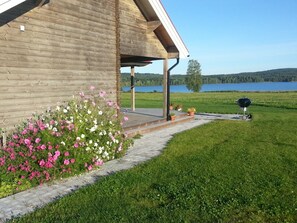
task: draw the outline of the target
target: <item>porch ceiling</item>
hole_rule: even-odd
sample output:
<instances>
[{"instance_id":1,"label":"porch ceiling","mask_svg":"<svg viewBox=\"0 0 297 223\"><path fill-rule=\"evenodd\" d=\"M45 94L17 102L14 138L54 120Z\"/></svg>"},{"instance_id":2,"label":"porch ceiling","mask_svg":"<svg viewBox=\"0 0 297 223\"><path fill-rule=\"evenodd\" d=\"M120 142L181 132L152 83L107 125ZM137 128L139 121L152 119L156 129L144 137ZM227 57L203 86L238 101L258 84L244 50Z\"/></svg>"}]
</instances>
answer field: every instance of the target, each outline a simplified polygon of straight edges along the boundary
<instances>
[{"instance_id":1,"label":"porch ceiling","mask_svg":"<svg viewBox=\"0 0 297 223\"><path fill-rule=\"evenodd\" d=\"M185 58L189 56L189 52L185 45L171 20L163 6L160 0L134 0L137 5L148 22L153 21L160 21L161 25L154 31L160 41L169 54L169 58Z\"/></svg>"},{"instance_id":2,"label":"porch ceiling","mask_svg":"<svg viewBox=\"0 0 297 223\"><path fill-rule=\"evenodd\" d=\"M159 58L147 57L137 56L121 55L121 67L141 66L145 66L151 64L153 60L161 60L164 58Z\"/></svg>"}]
</instances>

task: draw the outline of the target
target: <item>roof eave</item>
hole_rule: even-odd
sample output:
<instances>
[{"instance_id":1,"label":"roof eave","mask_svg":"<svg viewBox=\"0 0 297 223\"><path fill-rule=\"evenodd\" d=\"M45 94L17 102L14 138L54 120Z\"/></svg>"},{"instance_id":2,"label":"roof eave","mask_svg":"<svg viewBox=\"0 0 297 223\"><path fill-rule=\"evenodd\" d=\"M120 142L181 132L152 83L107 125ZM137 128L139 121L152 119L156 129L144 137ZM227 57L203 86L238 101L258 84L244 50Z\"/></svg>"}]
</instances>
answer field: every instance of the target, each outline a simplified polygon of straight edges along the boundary
<instances>
[{"instance_id":1,"label":"roof eave","mask_svg":"<svg viewBox=\"0 0 297 223\"><path fill-rule=\"evenodd\" d=\"M0 5L0 14L16 6L17 5L21 4L23 2L27 0L6 0L6 1L4 0Z\"/></svg>"},{"instance_id":2,"label":"roof eave","mask_svg":"<svg viewBox=\"0 0 297 223\"><path fill-rule=\"evenodd\" d=\"M151 5L158 17L162 24L172 40L179 52L179 58L185 58L189 57L189 52L187 48L181 38L177 31L168 15L163 6L160 0L149 0L150 5Z\"/></svg>"}]
</instances>

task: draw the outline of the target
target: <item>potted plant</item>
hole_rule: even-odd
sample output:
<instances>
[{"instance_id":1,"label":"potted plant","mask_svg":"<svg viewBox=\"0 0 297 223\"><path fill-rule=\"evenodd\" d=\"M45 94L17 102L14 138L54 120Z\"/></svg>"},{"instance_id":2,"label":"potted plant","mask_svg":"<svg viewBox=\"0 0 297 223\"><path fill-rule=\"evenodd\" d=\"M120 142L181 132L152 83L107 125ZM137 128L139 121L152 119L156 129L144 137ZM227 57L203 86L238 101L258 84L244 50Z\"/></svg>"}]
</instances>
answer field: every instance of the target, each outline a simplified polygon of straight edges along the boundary
<instances>
[{"instance_id":1,"label":"potted plant","mask_svg":"<svg viewBox=\"0 0 297 223\"><path fill-rule=\"evenodd\" d=\"M173 112L169 114L171 122L172 121L174 121L176 117L175 112L174 114Z\"/></svg>"},{"instance_id":2,"label":"potted plant","mask_svg":"<svg viewBox=\"0 0 297 223\"><path fill-rule=\"evenodd\" d=\"M189 116L194 116L194 115L196 111L197 110L193 107L190 107L190 109L189 107L187 111Z\"/></svg>"},{"instance_id":3,"label":"potted plant","mask_svg":"<svg viewBox=\"0 0 297 223\"><path fill-rule=\"evenodd\" d=\"M181 104L177 104L175 108L175 110L180 111L182 111L182 105Z\"/></svg>"}]
</instances>

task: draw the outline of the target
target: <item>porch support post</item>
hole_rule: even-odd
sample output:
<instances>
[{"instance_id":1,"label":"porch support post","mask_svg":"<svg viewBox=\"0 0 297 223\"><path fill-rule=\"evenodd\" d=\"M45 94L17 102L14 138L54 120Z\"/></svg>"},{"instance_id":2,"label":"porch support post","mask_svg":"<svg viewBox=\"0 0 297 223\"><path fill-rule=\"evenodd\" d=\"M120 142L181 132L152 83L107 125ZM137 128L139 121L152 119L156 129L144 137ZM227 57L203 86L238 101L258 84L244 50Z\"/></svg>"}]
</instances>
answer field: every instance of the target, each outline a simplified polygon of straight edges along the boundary
<instances>
[{"instance_id":1,"label":"porch support post","mask_svg":"<svg viewBox=\"0 0 297 223\"><path fill-rule=\"evenodd\" d=\"M167 82L168 75L167 77L168 65L168 59L166 59L168 58L164 59L163 64L163 117L166 118L167 116L167 86L168 80Z\"/></svg>"},{"instance_id":2,"label":"porch support post","mask_svg":"<svg viewBox=\"0 0 297 223\"><path fill-rule=\"evenodd\" d=\"M135 75L135 67L133 66L131 66L131 110L134 111L135 111L135 79L134 81Z\"/></svg>"}]
</instances>

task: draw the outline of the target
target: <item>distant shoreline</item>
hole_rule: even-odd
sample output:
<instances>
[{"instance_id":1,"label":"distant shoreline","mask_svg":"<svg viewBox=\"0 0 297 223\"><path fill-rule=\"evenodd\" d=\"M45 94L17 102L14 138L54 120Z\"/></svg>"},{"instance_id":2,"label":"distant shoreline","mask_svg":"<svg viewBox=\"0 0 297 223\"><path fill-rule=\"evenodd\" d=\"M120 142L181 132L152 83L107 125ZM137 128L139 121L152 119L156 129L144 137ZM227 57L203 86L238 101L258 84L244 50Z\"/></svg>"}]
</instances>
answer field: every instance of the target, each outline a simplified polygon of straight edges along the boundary
<instances>
[{"instance_id":1,"label":"distant shoreline","mask_svg":"<svg viewBox=\"0 0 297 223\"><path fill-rule=\"evenodd\" d=\"M254 83L236 83L214 84L203 84L200 92L269 92L284 91L282 92L291 91L297 91L297 82L256 82ZM163 85L156 85L154 86L136 86L135 88L136 92L147 92L145 93L154 92L163 92ZM171 93L189 93L193 92L187 89L185 85L171 85L170 87ZM130 92L130 87L126 86L121 88L123 92Z\"/></svg>"}]
</instances>

